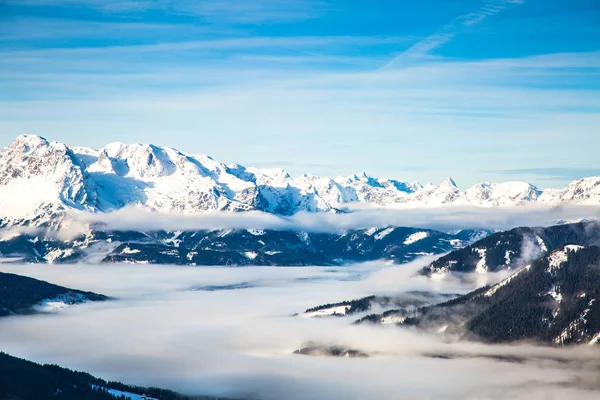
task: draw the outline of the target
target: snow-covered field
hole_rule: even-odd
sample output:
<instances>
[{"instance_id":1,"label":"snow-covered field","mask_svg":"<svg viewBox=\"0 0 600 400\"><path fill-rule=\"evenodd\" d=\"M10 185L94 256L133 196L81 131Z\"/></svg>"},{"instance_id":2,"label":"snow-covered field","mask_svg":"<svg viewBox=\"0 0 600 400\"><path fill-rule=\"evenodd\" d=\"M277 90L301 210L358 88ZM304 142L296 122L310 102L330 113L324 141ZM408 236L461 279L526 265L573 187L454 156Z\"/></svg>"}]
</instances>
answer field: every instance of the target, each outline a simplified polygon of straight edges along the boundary
<instances>
[{"instance_id":1,"label":"snow-covered field","mask_svg":"<svg viewBox=\"0 0 600 400\"><path fill-rule=\"evenodd\" d=\"M399 328L391 324L382 326L352 325L353 318L302 318L291 315L320 304L333 303L373 294L390 294L408 290L437 290L447 292L466 292L479 282L469 283L444 280L433 281L413 276L429 259L408 265L396 266L374 264L335 268L249 268L175 267L144 265L56 265L52 266L1 264L0 271L15 272L62 285L118 297L117 301L84 304L59 310L52 314L0 319L0 341L3 351L39 362L48 362L86 371L107 379L145 386L159 386L187 393L241 396L251 394L256 398L269 400L392 399L596 399L599 353L588 346L585 350L536 348L531 346L492 346L470 343L447 343L435 337ZM372 355L365 359L332 358L292 355L293 351L309 341L357 349ZM500 361L498 356L527 356L532 360L521 363ZM436 354L455 354L457 358L431 358ZM506 276L488 274L491 283ZM230 290L197 290L193 288L210 287ZM571 360L567 363L551 361L552 357Z\"/></svg>"}]
</instances>

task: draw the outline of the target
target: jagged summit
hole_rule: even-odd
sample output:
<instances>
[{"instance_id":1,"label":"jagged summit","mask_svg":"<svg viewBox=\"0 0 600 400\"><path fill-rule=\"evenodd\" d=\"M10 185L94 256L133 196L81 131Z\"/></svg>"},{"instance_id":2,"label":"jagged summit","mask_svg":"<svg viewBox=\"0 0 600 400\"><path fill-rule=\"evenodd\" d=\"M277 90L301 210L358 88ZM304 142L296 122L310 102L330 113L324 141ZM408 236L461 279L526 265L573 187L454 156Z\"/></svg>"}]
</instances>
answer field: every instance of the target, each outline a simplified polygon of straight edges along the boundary
<instances>
[{"instance_id":1,"label":"jagged summit","mask_svg":"<svg viewBox=\"0 0 600 400\"><path fill-rule=\"evenodd\" d=\"M4 224L46 220L56 211L73 209L104 212L131 205L137 205L164 212L195 213L205 211L238 211L257 210L283 215L291 215L300 211L311 212L340 210L350 203L366 203L381 206L409 207L450 205L499 206L511 206L533 202L556 204L566 202L586 204L600 204L600 177L583 179L572 183L563 190L541 190L525 182L481 183L462 192L450 176L438 185L376 178L364 173L332 178L304 174L293 178L287 171L278 168L262 169L233 164L225 165L207 156L189 154L172 148L146 144L111 143L98 150L85 147L75 147L48 140L40 136L28 134L17 137L15 141L0 152L0 218Z\"/></svg>"},{"instance_id":2,"label":"jagged summit","mask_svg":"<svg viewBox=\"0 0 600 400\"><path fill-rule=\"evenodd\" d=\"M34 143L38 142L44 143L48 143L47 139L41 136L33 134L22 134L18 136L17 137L14 142L13 145L19 143L25 143L29 142Z\"/></svg>"},{"instance_id":3,"label":"jagged summit","mask_svg":"<svg viewBox=\"0 0 600 400\"><path fill-rule=\"evenodd\" d=\"M57 142L50 142L41 136L33 135L21 135L10 145L0 152L0 211L3 222L10 220L17 222L28 220L45 220L56 212L65 208L93 210L95 201L95 185L89 178L84 166L80 162L71 149L65 145Z\"/></svg>"},{"instance_id":4,"label":"jagged summit","mask_svg":"<svg viewBox=\"0 0 600 400\"><path fill-rule=\"evenodd\" d=\"M442 185L444 185L458 188L457 184L455 182L452 178L448 176L448 177L444 178L446 179L442 182Z\"/></svg>"}]
</instances>

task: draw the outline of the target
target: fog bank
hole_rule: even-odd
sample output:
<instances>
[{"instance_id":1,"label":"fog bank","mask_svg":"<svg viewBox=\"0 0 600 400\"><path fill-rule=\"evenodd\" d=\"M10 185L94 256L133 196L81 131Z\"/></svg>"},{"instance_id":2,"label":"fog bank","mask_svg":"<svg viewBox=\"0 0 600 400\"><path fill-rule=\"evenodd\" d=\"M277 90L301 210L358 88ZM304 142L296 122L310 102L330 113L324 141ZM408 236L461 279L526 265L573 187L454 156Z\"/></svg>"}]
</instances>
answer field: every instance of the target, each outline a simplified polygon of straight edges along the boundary
<instances>
[{"instance_id":1,"label":"fog bank","mask_svg":"<svg viewBox=\"0 0 600 400\"><path fill-rule=\"evenodd\" d=\"M118 301L69 307L56 314L5 318L0 320L0 342L3 351L40 362L50 362L133 384L161 386L191 394L209 394L276 400L382 399L562 399L568 396L580 399L597 398L600 353L593 349L552 349L529 346L490 346L472 343L455 343L394 326L351 325L352 318L301 318L290 316L312 306L375 294L390 294L402 291L434 289L452 293L469 291L482 282L432 281L413 275L428 259L408 265L392 266L377 263L340 268L271 268L181 267L126 265L0 265L0 270L31 276L58 284L119 297ZM308 341L346 346L368 352L373 357L366 359L338 359L291 355L292 351ZM489 359L488 355L518 355L532 358L528 362L516 363ZM243 283L245 288L236 290L197 290L198 287L231 285ZM458 358L430 358L436 354L454 355ZM491 276L489 280L497 280L502 276ZM555 358L571 360L559 362Z\"/></svg>"},{"instance_id":2,"label":"fog bank","mask_svg":"<svg viewBox=\"0 0 600 400\"><path fill-rule=\"evenodd\" d=\"M557 206L527 204L513 207L480 207L452 205L448 206L412 208L376 207L361 205L355 205L343 213L322 212L318 213L302 212L288 217L255 211L234 213L228 212L208 212L188 215L182 214L152 212L142 208L130 207L107 213L72 213L73 218L79 222L103 224L107 229L118 230L160 230L251 229L299 230L313 232L337 232L341 230L391 226L406 226L451 231L463 229L481 229L504 230L520 226L549 226L557 223L576 222L585 219L598 219L600 215L600 206L563 205ZM73 229L77 229L82 224L72 223Z\"/></svg>"}]
</instances>

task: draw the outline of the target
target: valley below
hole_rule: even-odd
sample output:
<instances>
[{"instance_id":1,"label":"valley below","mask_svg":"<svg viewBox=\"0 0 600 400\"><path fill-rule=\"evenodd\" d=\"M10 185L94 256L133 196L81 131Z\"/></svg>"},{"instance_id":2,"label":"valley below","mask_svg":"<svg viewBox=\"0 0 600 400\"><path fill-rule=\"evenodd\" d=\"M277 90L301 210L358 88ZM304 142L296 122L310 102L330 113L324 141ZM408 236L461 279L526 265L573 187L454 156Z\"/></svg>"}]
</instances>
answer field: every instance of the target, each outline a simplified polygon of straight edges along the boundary
<instances>
[{"instance_id":1,"label":"valley below","mask_svg":"<svg viewBox=\"0 0 600 400\"><path fill-rule=\"evenodd\" d=\"M543 1L515 0L340 1L336 0L86 0L0 0L0 400L600 400L600 163L600 0Z\"/></svg>"},{"instance_id":2,"label":"valley below","mask_svg":"<svg viewBox=\"0 0 600 400\"><path fill-rule=\"evenodd\" d=\"M480 183L462 191L450 177L438 185L378 178L362 174L329 178L303 174L294 178L282 169L244 167L158 145L113 143L98 150L50 141L35 135L22 135L0 152L0 372L0 400L51 398L59 400L170 399L292 400L505 399L596 399L600 394L600 227L599 223L600 176L572 181L562 189L540 189L526 182Z\"/></svg>"},{"instance_id":3,"label":"valley below","mask_svg":"<svg viewBox=\"0 0 600 400\"><path fill-rule=\"evenodd\" d=\"M139 386L157 386L188 395L204 395L241 399L387 399L412 398L465 399L597 398L600 388L597 379L600 368L600 354L596 346L584 345L559 348L527 342L498 344L460 340L457 336L432 333L394 324L354 324L357 319L376 312L380 313L403 304L414 309L424 305L446 301L488 284L494 284L511 274L507 271L434 280L418 272L437 258L431 255L402 265L374 262L341 266L265 267L256 266L234 267L110 264L86 264L60 265L0 263L0 272L14 273L107 296L112 300L71 305L50 312L0 318L0 342L4 352L40 363L51 363ZM369 296L388 300L357 311L350 316L304 315L304 311L319 304L330 304Z\"/></svg>"}]
</instances>

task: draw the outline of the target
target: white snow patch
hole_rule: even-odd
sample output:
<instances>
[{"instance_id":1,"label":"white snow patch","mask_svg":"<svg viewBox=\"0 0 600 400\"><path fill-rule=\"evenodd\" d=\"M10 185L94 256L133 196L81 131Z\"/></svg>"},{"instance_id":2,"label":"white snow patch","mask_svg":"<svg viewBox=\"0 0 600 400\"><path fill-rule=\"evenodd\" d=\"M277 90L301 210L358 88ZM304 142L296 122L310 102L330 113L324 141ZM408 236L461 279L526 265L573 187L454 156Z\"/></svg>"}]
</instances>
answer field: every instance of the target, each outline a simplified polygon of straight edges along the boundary
<instances>
[{"instance_id":1,"label":"white snow patch","mask_svg":"<svg viewBox=\"0 0 600 400\"><path fill-rule=\"evenodd\" d=\"M555 286L553 286L551 290L547 293L549 295L555 299L558 305L560 305L563 296L562 295L559 291L559 290L560 289Z\"/></svg>"},{"instance_id":2,"label":"white snow patch","mask_svg":"<svg viewBox=\"0 0 600 400\"><path fill-rule=\"evenodd\" d=\"M342 305L344 306L339 306L323 309L318 310L304 313L303 316L307 317L311 317L330 316L336 314L341 315L345 315L347 311L351 306L349 305Z\"/></svg>"},{"instance_id":3,"label":"white snow patch","mask_svg":"<svg viewBox=\"0 0 600 400\"><path fill-rule=\"evenodd\" d=\"M477 263L475 272L480 273L485 273L488 271L488 267L486 263L486 257L487 249L474 249L479 255L480 259L481 260Z\"/></svg>"},{"instance_id":4,"label":"white snow patch","mask_svg":"<svg viewBox=\"0 0 600 400\"><path fill-rule=\"evenodd\" d=\"M87 302L87 298L81 294L73 293L68 294L63 294L51 299L45 299L33 307L34 311L45 312L54 312L72 305L85 303Z\"/></svg>"},{"instance_id":5,"label":"white snow patch","mask_svg":"<svg viewBox=\"0 0 600 400\"><path fill-rule=\"evenodd\" d=\"M232 233L234 231L230 229L226 229L224 230L217 235L217 237L222 238L220 237L224 237Z\"/></svg>"},{"instance_id":6,"label":"white snow patch","mask_svg":"<svg viewBox=\"0 0 600 400\"><path fill-rule=\"evenodd\" d=\"M51 263L56 260L61 258L65 258L73 254L74 254L75 250L71 248L67 248L69 249L56 249L49 252L48 252L44 258L50 263Z\"/></svg>"},{"instance_id":7,"label":"white snow patch","mask_svg":"<svg viewBox=\"0 0 600 400\"><path fill-rule=\"evenodd\" d=\"M45 312L53 312L67 307L70 305L63 301L57 300L43 300L40 304L35 306L34 309L38 311Z\"/></svg>"},{"instance_id":8,"label":"white snow patch","mask_svg":"<svg viewBox=\"0 0 600 400\"><path fill-rule=\"evenodd\" d=\"M394 231L394 228L390 227L383 230L375 235L375 239L377 240L381 240L382 239L389 234Z\"/></svg>"},{"instance_id":9,"label":"white snow patch","mask_svg":"<svg viewBox=\"0 0 600 400\"><path fill-rule=\"evenodd\" d=\"M512 250L507 250L505 254L505 265L510 265L511 263L511 259L513 252Z\"/></svg>"},{"instance_id":10,"label":"white snow patch","mask_svg":"<svg viewBox=\"0 0 600 400\"><path fill-rule=\"evenodd\" d=\"M378 228L371 228L365 231L365 233L366 235L371 236L376 232L377 232Z\"/></svg>"},{"instance_id":11,"label":"white snow patch","mask_svg":"<svg viewBox=\"0 0 600 400\"><path fill-rule=\"evenodd\" d=\"M556 269L560 268L560 266L568 260L567 252L565 251L556 251L550 255L548 260L549 262L549 266L547 270L547 272L551 272Z\"/></svg>"},{"instance_id":12,"label":"white snow patch","mask_svg":"<svg viewBox=\"0 0 600 400\"><path fill-rule=\"evenodd\" d=\"M142 252L138 249L132 249L129 247L125 247L121 252L121 254L136 254Z\"/></svg>"},{"instance_id":13,"label":"white snow patch","mask_svg":"<svg viewBox=\"0 0 600 400\"><path fill-rule=\"evenodd\" d=\"M122 396L128 399L133 400L159 400L159 399L147 396L142 394L142 395L129 392L121 391L114 389L110 389L103 387L92 385L93 388L100 388L106 390L111 394L115 396L120 397Z\"/></svg>"},{"instance_id":14,"label":"white snow patch","mask_svg":"<svg viewBox=\"0 0 600 400\"><path fill-rule=\"evenodd\" d=\"M251 251L249 252L245 252L244 254L247 258L252 260L256 258L259 255L255 252L251 252Z\"/></svg>"},{"instance_id":15,"label":"white snow patch","mask_svg":"<svg viewBox=\"0 0 600 400\"><path fill-rule=\"evenodd\" d=\"M565 342L577 328L577 322L579 321L572 321L561 333L559 336L554 339L555 344L560 344Z\"/></svg>"},{"instance_id":16,"label":"white snow patch","mask_svg":"<svg viewBox=\"0 0 600 400\"><path fill-rule=\"evenodd\" d=\"M524 268L519 270L507 278L495 285L487 291L484 295L485 297L489 297L493 295L502 287L506 285L512 281L518 275L525 270L528 270L530 266L528 266Z\"/></svg>"},{"instance_id":17,"label":"white snow patch","mask_svg":"<svg viewBox=\"0 0 600 400\"><path fill-rule=\"evenodd\" d=\"M566 245L563 250L558 250L552 253L548 258L549 262L549 266L547 272L551 273L551 272L560 268L562 264L568 261L568 252L576 252L583 248L583 246L571 245Z\"/></svg>"},{"instance_id":18,"label":"white snow patch","mask_svg":"<svg viewBox=\"0 0 600 400\"><path fill-rule=\"evenodd\" d=\"M248 232L253 235L256 236L260 236L265 235L265 231L261 229L248 229Z\"/></svg>"},{"instance_id":19,"label":"white snow patch","mask_svg":"<svg viewBox=\"0 0 600 400\"><path fill-rule=\"evenodd\" d=\"M146 396L128 392L125 392L113 389L108 389L108 392L116 396L123 396L132 400L158 400L158 399Z\"/></svg>"},{"instance_id":20,"label":"white snow patch","mask_svg":"<svg viewBox=\"0 0 600 400\"><path fill-rule=\"evenodd\" d=\"M593 337L588 344L593 345L597 343L600 339L600 332L597 333L597 334L593 336Z\"/></svg>"},{"instance_id":21,"label":"white snow patch","mask_svg":"<svg viewBox=\"0 0 600 400\"><path fill-rule=\"evenodd\" d=\"M544 253L548 251L548 249L545 243L542 238L537 235L536 236L536 241L538 245L539 246L542 253Z\"/></svg>"},{"instance_id":22,"label":"white snow patch","mask_svg":"<svg viewBox=\"0 0 600 400\"><path fill-rule=\"evenodd\" d=\"M569 251L577 252L578 251L584 248L584 246L576 245L566 245L564 248Z\"/></svg>"},{"instance_id":23,"label":"white snow patch","mask_svg":"<svg viewBox=\"0 0 600 400\"><path fill-rule=\"evenodd\" d=\"M57 193L56 184L44 176L32 176L25 178L13 178L4 185L0 187L0 206L2 216L12 218L26 218L34 216L34 211L44 204L55 204L59 202L59 193Z\"/></svg>"},{"instance_id":24,"label":"white snow patch","mask_svg":"<svg viewBox=\"0 0 600 400\"><path fill-rule=\"evenodd\" d=\"M407 237L403 243L405 245L409 245L425 238L429 236L430 235L426 232L417 232Z\"/></svg>"},{"instance_id":25,"label":"white snow patch","mask_svg":"<svg viewBox=\"0 0 600 400\"><path fill-rule=\"evenodd\" d=\"M308 245L310 245L310 242L309 237L307 232L300 232L298 233L297 234L298 238L303 242Z\"/></svg>"},{"instance_id":26,"label":"white snow patch","mask_svg":"<svg viewBox=\"0 0 600 400\"><path fill-rule=\"evenodd\" d=\"M585 309L580 317L580 321L581 320L585 323L587 323L587 315L591 309L591 307L595 301L595 299L591 299L588 304L588 308Z\"/></svg>"},{"instance_id":27,"label":"white snow patch","mask_svg":"<svg viewBox=\"0 0 600 400\"><path fill-rule=\"evenodd\" d=\"M392 315L391 316L387 316L382 318L380 322L385 325L388 324L396 324L404 322L406 320L406 316Z\"/></svg>"}]
</instances>

